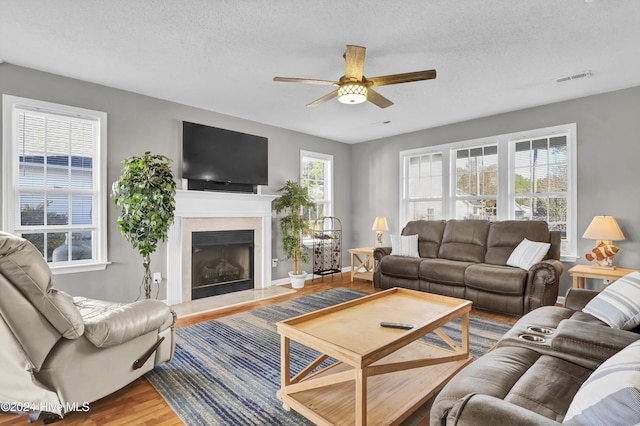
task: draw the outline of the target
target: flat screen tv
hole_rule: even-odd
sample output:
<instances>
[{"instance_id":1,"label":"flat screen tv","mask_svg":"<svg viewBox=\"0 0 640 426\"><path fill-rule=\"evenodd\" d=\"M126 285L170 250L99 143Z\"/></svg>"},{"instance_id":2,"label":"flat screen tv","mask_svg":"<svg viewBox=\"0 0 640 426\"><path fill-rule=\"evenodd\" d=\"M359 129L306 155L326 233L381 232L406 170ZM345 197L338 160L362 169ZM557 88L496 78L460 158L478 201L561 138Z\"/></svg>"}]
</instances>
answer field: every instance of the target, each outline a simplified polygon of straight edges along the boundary
<instances>
[{"instance_id":1,"label":"flat screen tv","mask_svg":"<svg viewBox=\"0 0 640 426\"><path fill-rule=\"evenodd\" d=\"M268 185L268 139L264 137L183 121L183 150L182 177L186 179L225 184L258 185Z\"/></svg>"}]
</instances>

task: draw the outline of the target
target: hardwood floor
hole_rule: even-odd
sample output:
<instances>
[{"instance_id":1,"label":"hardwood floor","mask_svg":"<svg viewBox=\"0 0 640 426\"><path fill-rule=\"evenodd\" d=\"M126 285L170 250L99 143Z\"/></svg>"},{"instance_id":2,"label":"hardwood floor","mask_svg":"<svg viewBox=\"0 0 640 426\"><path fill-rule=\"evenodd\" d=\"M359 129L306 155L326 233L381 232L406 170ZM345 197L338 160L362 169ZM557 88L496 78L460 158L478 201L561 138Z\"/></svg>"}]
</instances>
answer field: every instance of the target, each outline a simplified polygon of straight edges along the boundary
<instances>
[{"instance_id":1,"label":"hardwood floor","mask_svg":"<svg viewBox=\"0 0 640 426\"><path fill-rule=\"evenodd\" d=\"M71 412L54 424L58 425L161 425L165 426L174 425L182 425L182 422L145 378L141 377L120 390L108 396L90 404L90 410L86 412ZM303 289L299 289L295 293L224 309L193 315L178 319L177 326L183 327L249 310L324 291L334 288L344 287L371 293L376 291L370 282L358 280L351 283L349 273L343 273L341 279L340 274L317 279L312 282L308 280ZM28 420L27 415L0 414L0 426L17 425L24 425ZM474 310L473 314L515 323L515 318ZM42 418L38 423L42 424Z\"/></svg>"}]
</instances>

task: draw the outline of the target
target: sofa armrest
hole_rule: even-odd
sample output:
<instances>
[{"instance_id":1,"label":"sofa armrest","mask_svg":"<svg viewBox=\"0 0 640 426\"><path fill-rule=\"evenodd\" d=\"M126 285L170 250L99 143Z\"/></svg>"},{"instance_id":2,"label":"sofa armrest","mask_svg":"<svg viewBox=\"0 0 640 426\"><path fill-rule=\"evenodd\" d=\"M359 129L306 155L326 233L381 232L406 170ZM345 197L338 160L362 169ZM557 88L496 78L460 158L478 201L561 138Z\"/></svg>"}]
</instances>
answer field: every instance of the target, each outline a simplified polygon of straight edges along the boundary
<instances>
[{"instance_id":1,"label":"sofa armrest","mask_svg":"<svg viewBox=\"0 0 640 426\"><path fill-rule=\"evenodd\" d=\"M560 423L519 406L489 395L472 393L459 400L452 408L446 420L446 426L461 426L487 424L501 425L540 426L558 426Z\"/></svg>"},{"instance_id":2,"label":"sofa armrest","mask_svg":"<svg viewBox=\"0 0 640 426\"><path fill-rule=\"evenodd\" d=\"M381 260L386 256L391 255L391 247L376 247L373 253L375 266L373 277L373 284L375 288L380 288L381 275L380 266Z\"/></svg>"},{"instance_id":3,"label":"sofa armrest","mask_svg":"<svg viewBox=\"0 0 640 426\"><path fill-rule=\"evenodd\" d=\"M108 347L118 345L134 339L155 330L160 331L162 327L167 327L173 320L172 312L168 305L160 301L154 300L142 300L131 303L120 303L108 302L80 297L75 297L74 302L83 317L85 328L84 336L96 347Z\"/></svg>"},{"instance_id":4,"label":"sofa armrest","mask_svg":"<svg viewBox=\"0 0 640 426\"><path fill-rule=\"evenodd\" d=\"M608 325L595 324L570 319L566 319L561 321L551 342L551 348L565 354L594 361L596 366L608 359L632 343L640 339L640 335L633 332L609 327Z\"/></svg>"},{"instance_id":5,"label":"sofa armrest","mask_svg":"<svg viewBox=\"0 0 640 426\"><path fill-rule=\"evenodd\" d=\"M376 247L373 254L375 261L380 262L380 261L383 257L391 254L391 247Z\"/></svg>"},{"instance_id":6,"label":"sofa armrest","mask_svg":"<svg viewBox=\"0 0 640 426\"><path fill-rule=\"evenodd\" d=\"M592 299L596 296L599 292L595 290L587 289L570 288L567 292L565 298L564 307L577 311L582 310L588 303Z\"/></svg>"},{"instance_id":7,"label":"sofa armrest","mask_svg":"<svg viewBox=\"0 0 640 426\"><path fill-rule=\"evenodd\" d=\"M525 303L525 312L531 311L539 307L546 306L551 306L556 303L558 295L560 277L564 269L564 265L560 261L553 259L547 259L532 266L528 272L527 285Z\"/></svg>"}]
</instances>

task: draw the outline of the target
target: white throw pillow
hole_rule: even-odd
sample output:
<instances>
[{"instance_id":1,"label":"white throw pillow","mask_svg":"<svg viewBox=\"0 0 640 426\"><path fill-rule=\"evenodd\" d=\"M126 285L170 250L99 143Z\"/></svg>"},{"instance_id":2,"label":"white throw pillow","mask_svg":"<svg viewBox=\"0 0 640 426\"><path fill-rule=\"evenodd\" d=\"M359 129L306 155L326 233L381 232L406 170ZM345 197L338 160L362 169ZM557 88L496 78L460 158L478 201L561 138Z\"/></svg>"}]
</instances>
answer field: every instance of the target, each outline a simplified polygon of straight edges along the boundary
<instances>
[{"instance_id":1,"label":"white throw pillow","mask_svg":"<svg viewBox=\"0 0 640 426\"><path fill-rule=\"evenodd\" d=\"M640 418L640 341L631 344L607 360L596 369L583 384L574 397L564 418L563 425L628 425L637 424Z\"/></svg>"},{"instance_id":2,"label":"white throw pillow","mask_svg":"<svg viewBox=\"0 0 640 426\"><path fill-rule=\"evenodd\" d=\"M402 235L395 235L391 235L392 248L391 255L414 257L416 258L419 257L418 248L418 235L410 235L406 236Z\"/></svg>"},{"instance_id":3,"label":"white throw pillow","mask_svg":"<svg viewBox=\"0 0 640 426\"><path fill-rule=\"evenodd\" d=\"M640 324L640 271L634 271L617 280L608 286L595 297L583 308L583 312L593 315L613 328L617 328L627 330L631 330Z\"/></svg>"},{"instance_id":4,"label":"white throw pillow","mask_svg":"<svg viewBox=\"0 0 640 426\"><path fill-rule=\"evenodd\" d=\"M525 238L520 243L513 251L506 263L507 265L521 268L525 270L529 270L534 265L543 260L550 247L550 243L538 242L531 241Z\"/></svg>"}]
</instances>

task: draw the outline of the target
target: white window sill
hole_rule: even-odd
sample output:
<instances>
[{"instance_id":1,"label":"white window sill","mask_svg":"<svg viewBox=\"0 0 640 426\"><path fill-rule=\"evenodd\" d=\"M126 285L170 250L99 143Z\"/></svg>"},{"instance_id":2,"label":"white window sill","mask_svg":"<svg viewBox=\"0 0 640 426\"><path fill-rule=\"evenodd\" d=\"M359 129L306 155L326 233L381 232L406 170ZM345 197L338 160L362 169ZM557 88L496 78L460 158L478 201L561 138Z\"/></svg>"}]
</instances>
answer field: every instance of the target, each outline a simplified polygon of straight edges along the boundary
<instances>
[{"instance_id":1,"label":"white window sill","mask_svg":"<svg viewBox=\"0 0 640 426\"><path fill-rule=\"evenodd\" d=\"M87 272L91 272L105 270L107 266L112 262L105 262L78 263L69 264L57 265L50 263L49 262L49 266L51 270L53 275L58 275L76 273Z\"/></svg>"},{"instance_id":2,"label":"white window sill","mask_svg":"<svg viewBox=\"0 0 640 426\"><path fill-rule=\"evenodd\" d=\"M581 257L579 257L575 255L561 255L560 261L562 262L575 263Z\"/></svg>"}]
</instances>

